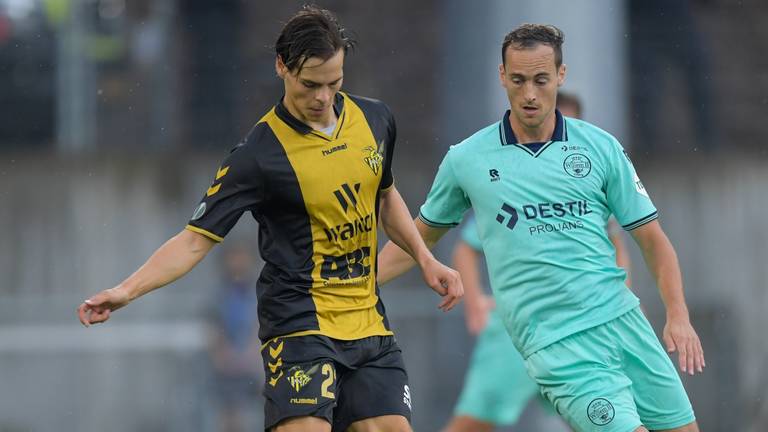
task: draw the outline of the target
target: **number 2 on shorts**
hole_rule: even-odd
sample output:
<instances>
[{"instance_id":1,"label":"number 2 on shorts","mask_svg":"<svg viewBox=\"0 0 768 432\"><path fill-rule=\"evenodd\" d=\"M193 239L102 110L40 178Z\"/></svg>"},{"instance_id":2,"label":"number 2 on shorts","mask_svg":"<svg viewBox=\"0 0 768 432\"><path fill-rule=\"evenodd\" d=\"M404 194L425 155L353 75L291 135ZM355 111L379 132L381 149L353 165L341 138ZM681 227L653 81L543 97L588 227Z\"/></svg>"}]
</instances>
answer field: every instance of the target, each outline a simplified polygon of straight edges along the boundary
<instances>
[{"instance_id":1,"label":"number 2 on shorts","mask_svg":"<svg viewBox=\"0 0 768 432\"><path fill-rule=\"evenodd\" d=\"M321 396L331 399L335 399L334 393L328 390L335 380L335 372L331 364L327 363L322 365L322 375L328 377L322 382L321 389Z\"/></svg>"}]
</instances>

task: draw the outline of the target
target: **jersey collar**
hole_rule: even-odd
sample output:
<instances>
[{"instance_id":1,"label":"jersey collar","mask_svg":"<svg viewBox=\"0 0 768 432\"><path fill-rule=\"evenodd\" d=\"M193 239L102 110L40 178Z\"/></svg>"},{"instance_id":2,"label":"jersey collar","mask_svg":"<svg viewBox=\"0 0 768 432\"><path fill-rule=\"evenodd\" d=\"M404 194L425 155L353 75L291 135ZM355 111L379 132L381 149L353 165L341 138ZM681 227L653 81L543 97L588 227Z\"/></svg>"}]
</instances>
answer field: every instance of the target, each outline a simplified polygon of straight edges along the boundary
<instances>
[{"instance_id":1,"label":"jersey collar","mask_svg":"<svg viewBox=\"0 0 768 432\"><path fill-rule=\"evenodd\" d=\"M548 142L544 143L539 143L539 149L535 152L530 149L527 145L519 144L517 139L513 131L509 120L510 110L505 111L499 126L499 130L500 142L502 146L513 145L536 157L540 154L553 142L563 142L568 141L566 121L558 109L555 110L556 118L556 124L552 136ZM535 143L526 143L529 144L537 144Z\"/></svg>"},{"instance_id":2,"label":"jersey collar","mask_svg":"<svg viewBox=\"0 0 768 432\"><path fill-rule=\"evenodd\" d=\"M304 123L292 115L285 106L283 102L283 98L282 97L275 107L275 113L277 117L297 132L303 135L306 135L315 132L314 129ZM339 131L343 119L344 97L342 93L338 92L335 96L333 108L338 118L336 130ZM318 136L325 138L326 137L318 133Z\"/></svg>"}]
</instances>

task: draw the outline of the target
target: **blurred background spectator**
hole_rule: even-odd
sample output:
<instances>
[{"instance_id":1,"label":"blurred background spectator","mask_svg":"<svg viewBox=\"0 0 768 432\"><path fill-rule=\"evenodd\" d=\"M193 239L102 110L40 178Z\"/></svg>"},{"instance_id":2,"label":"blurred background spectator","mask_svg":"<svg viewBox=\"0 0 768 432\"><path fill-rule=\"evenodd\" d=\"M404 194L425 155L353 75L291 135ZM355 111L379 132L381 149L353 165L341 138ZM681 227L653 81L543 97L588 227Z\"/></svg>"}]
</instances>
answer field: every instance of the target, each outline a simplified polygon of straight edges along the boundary
<instances>
[{"instance_id":1,"label":"blurred background spectator","mask_svg":"<svg viewBox=\"0 0 768 432\"><path fill-rule=\"evenodd\" d=\"M212 324L211 357L213 369L214 391L216 402L218 432L242 432L256 430L263 426L262 411L263 404L260 393L263 385L264 373L260 352L261 344L258 338L257 298L255 289L256 277L260 269L255 258L248 247L243 243L235 243L231 245L225 245L222 252L221 279L216 297L217 303Z\"/></svg>"}]
</instances>

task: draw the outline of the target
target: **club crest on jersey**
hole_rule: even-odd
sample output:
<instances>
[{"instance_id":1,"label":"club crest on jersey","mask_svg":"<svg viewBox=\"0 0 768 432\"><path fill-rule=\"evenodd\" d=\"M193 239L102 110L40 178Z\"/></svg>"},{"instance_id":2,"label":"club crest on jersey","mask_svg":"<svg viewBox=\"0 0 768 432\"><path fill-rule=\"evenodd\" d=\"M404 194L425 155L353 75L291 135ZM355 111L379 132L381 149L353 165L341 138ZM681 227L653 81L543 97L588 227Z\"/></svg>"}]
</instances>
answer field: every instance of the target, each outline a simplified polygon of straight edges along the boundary
<instances>
[{"instance_id":1,"label":"club crest on jersey","mask_svg":"<svg viewBox=\"0 0 768 432\"><path fill-rule=\"evenodd\" d=\"M364 158L364 161L371 169L375 175L377 175L383 162L384 158L379 149L375 148L372 146L368 146L361 150L367 154ZM379 144L379 148L383 147L383 141Z\"/></svg>"},{"instance_id":2,"label":"club crest on jersey","mask_svg":"<svg viewBox=\"0 0 768 432\"><path fill-rule=\"evenodd\" d=\"M586 156L579 153L569 155L565 159L563 165L565 172L573 177L580 178L586 177L591 171L591 160Z\"/></svg>"}]
</instances>

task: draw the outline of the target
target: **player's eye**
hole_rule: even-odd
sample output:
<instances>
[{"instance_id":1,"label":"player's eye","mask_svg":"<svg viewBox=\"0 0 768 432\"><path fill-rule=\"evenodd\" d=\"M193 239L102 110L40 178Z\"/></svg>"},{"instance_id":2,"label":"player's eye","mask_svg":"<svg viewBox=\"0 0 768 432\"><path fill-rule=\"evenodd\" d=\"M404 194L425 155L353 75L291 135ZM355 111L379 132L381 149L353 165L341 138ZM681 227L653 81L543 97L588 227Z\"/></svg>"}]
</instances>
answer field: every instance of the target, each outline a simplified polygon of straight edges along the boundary
<instances>
[{"instance_id":1,"label":"player's eye","mask_svg":"<svg viewBox=\"0 0 768 432\"><path fill-rule=\"evenodd\" d=\"M544 78L539 78L541 79L537 79L536 82L539 85L545 85L547 84L549 80Z\"/></svg>"},{"instance_id":2,"label":"player's eye","mask_svg":"<svg viewBox=\"0 0 768 432\"><path fill-rule=\"evenodd\" d=\"M316 83L304 82L301 83L307 88L309 88L311 89L319 87L320 86Z\"/></svg>"}]
</instances>

